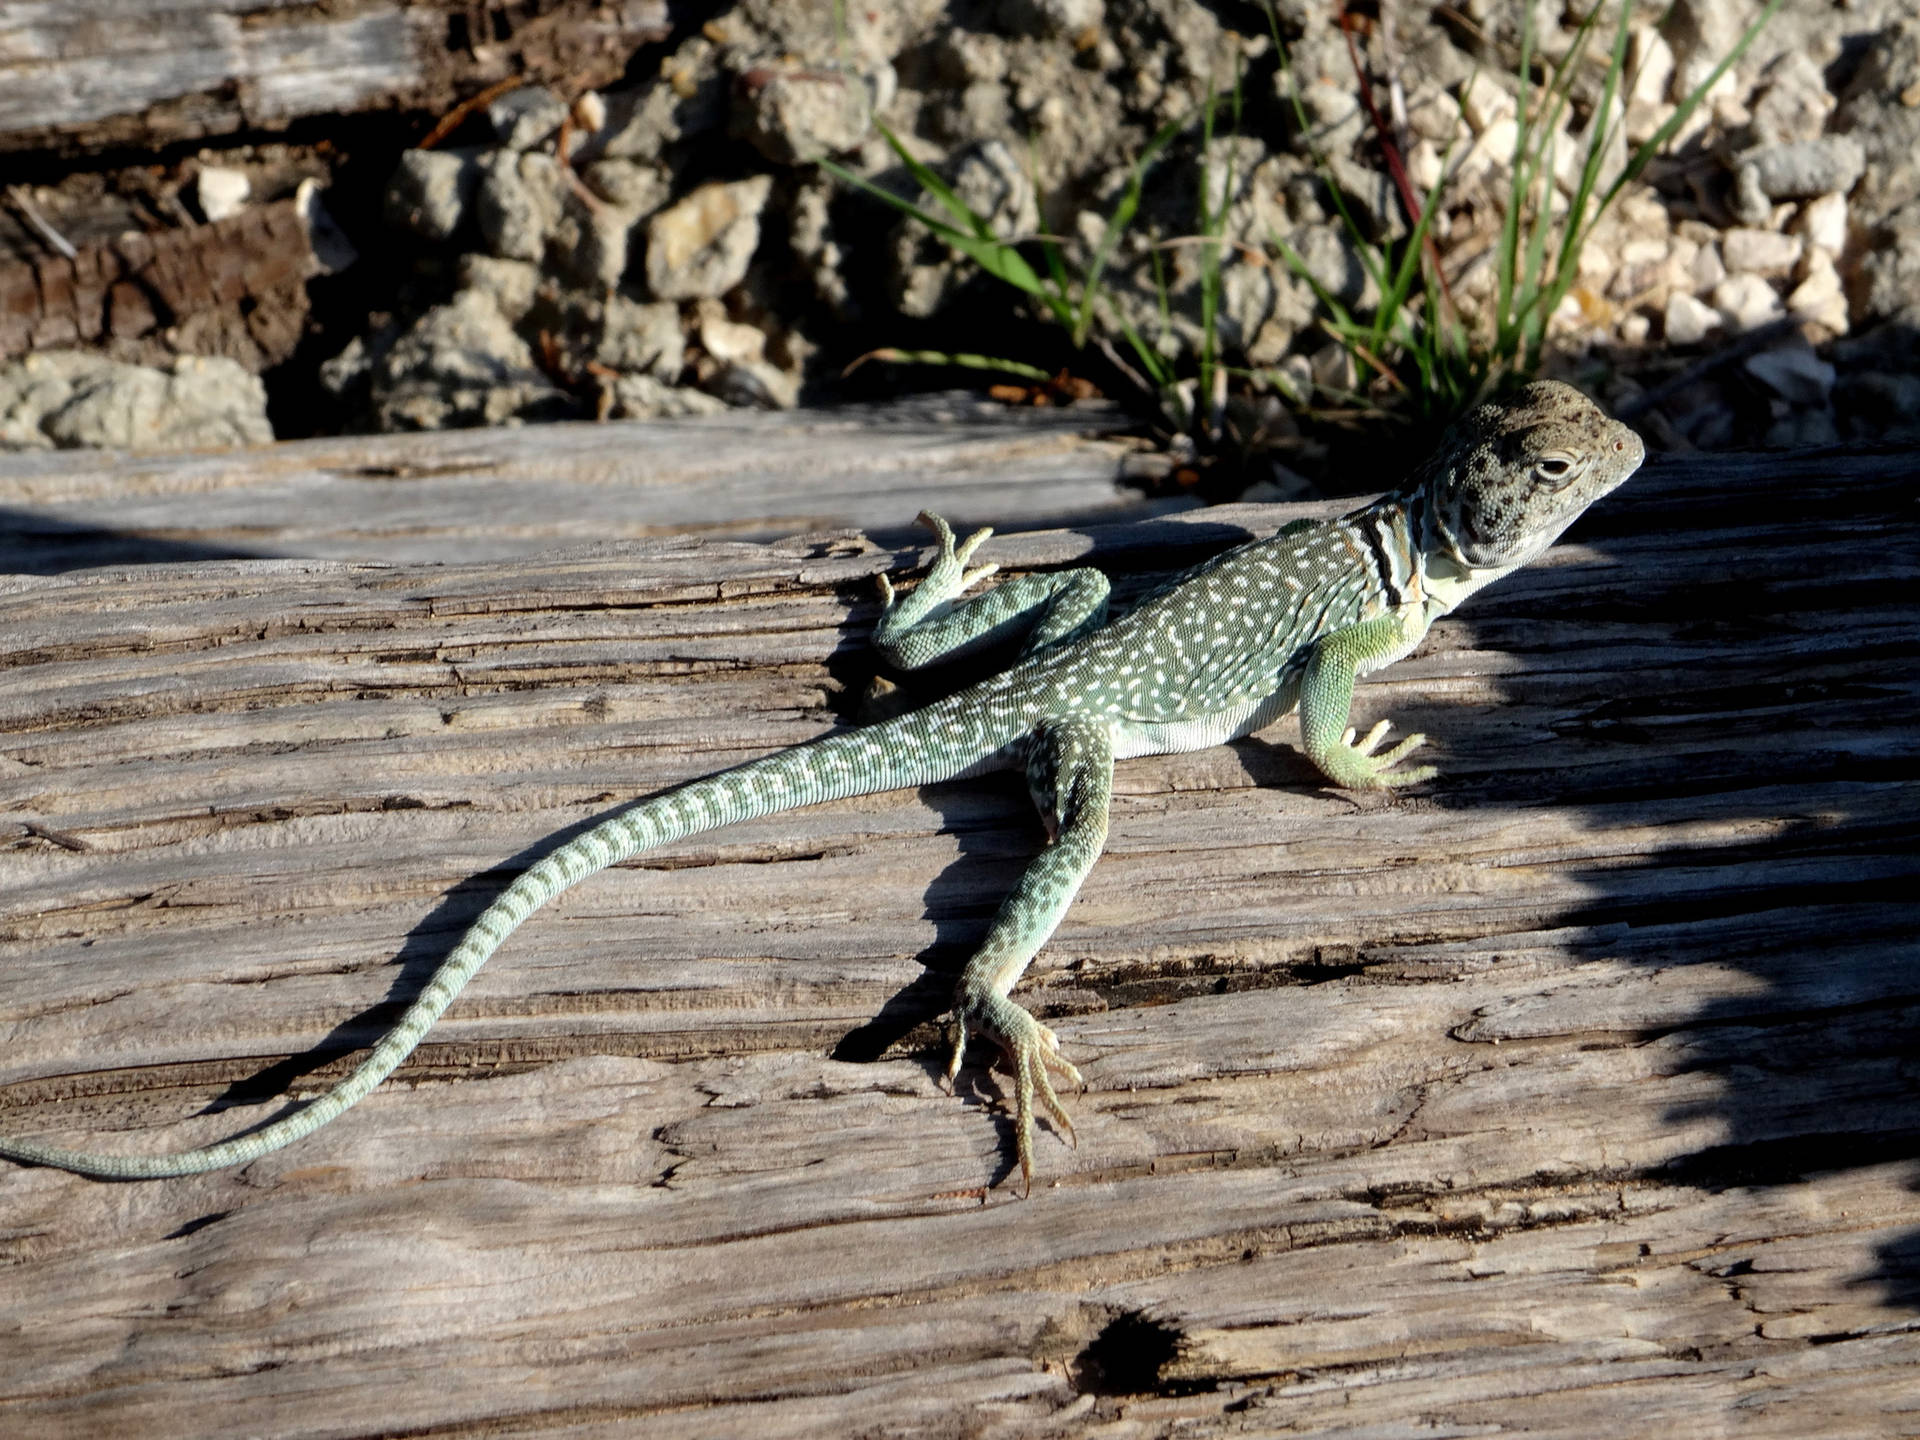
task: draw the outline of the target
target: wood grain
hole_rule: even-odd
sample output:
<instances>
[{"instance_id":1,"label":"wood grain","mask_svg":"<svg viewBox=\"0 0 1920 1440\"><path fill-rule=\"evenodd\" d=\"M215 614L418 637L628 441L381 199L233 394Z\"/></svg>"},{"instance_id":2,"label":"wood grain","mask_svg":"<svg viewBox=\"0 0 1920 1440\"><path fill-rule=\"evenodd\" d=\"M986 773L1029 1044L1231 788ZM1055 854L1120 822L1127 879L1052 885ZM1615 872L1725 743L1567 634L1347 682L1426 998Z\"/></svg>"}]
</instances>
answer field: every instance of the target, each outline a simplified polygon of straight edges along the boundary
<instances>
[{"instance_id":1,"label":"wood grain","mask_svg":"<svg viewBox=\"0 0 1920 1440\"><path fill-rule=\"evenodd\" d=\"M515 73L578 90L618 79L635 49L671 29L661 0L524 0L512 5L477 5L465 0L182 0L65 0L0 9L0 152L48 149L94 151L117 145L154 146L248 130L278 132L296 120L407 108L442 109L485 84Z\"/></svg>"},{"instance_id":2,"label":"wood grain","mask_svg":"<svg viewBox=\"0 0 1920 1440\"><path fill-rule=\"evenodd\" d=\"M1110 847L1024 991L1089 1076L1076 1151L1043 1135L1035 1196L1016 1198L999 1078L974 1071L944 1095L936 1017L957 967L1039 834L1017 781L974 782L823 806L699 836L593 878L528 922L395 1080L328 1130L233 1174L122 1186L18 1167L0 1171L0 1432L41 1436L715 1435L1895 1435L1920 1429L1920 1125L1915 1119L1916 878L1920 878L1920 569L1914 456L1834 453L1657 462L1538 565L1501 583L1360 693L1357 712L1429 731L1446 770L1416 795L1356 798L1316 787L1286 727L1223 750L1121 764ZM510 873L625 799L823 732L870 671L871 576L912 559L846 536L766 545L668 536L468 565L255 558L88 570L1 581L0 1129L133 1150L226 1135L340 1074ZM1010 571L1099 562L1128 586L1301 511L1248 507L995 540Z\"/></svg>"},{"instance_id":3,"label":"wood grain","mask_svg":"<svg viewBox=\"0 0 1920 1440\"><path fill-rule=\"evenodd\" d=\"M1151 515L1188 506L1184 500L1152 500L1116 482L1129 445L1108 437L1126 422L1116 407L1102 402L1057 409L1012 409L958 393L926 396L895 404L775 413L736 411L711 417L307 440L240 452L75 456L69 452L0 456L0 571L40 573L136 561L291 556L398 562L506 559L598 541L692 533L760 540L850 527L906 544L918 508L930 507L960 525L1022 529Z\"/></svg>"}]
</instances>

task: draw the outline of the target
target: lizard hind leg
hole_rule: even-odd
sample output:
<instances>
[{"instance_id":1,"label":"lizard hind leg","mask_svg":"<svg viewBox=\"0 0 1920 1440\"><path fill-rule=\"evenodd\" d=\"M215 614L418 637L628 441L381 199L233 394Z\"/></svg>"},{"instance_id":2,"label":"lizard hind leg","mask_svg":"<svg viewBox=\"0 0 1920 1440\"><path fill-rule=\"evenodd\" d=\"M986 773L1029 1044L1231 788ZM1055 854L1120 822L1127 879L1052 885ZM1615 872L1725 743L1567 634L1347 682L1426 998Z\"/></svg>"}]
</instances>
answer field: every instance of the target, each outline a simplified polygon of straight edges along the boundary
<instances>
[{"instance_id":1,"label":"lizard hind leg","mask_svg":"<svg viewBox=\"0 0 1920 1440\"><path fill-rule=\"evenodd\" d=\"M1104 723L1078 717L1045 722L1030 740L1029 778L1037 800L1054 816L1053 836L1003 903L983 943L962 974L954 1005L959 1027L948 1071L949 1082L958 1073L969 1038L976 1035L993 1041L1004 1054L1014 1079L1016 1153L1026 1191L1031 1192L1033 1123L1036 1106L1071 1144L1074 1130L1053 1086L1056 1077L1078 1087L1084 1083L1078 1070L1060 1053L1058 1036L1008 995L1038 950L1055 929L1105 844L1113 767L1112 734Z\"/></svg>"}]
</instances>

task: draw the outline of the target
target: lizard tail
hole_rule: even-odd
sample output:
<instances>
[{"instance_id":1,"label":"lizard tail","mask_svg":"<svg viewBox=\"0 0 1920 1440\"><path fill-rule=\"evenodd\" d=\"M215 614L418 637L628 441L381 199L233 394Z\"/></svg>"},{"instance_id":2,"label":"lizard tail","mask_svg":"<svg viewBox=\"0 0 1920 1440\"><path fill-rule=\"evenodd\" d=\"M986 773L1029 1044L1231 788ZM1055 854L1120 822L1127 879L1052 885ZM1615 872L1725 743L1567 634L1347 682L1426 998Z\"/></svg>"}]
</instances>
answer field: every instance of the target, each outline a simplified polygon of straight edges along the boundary
<instances>
[{"instance_id":1,"label":"lizard tail","mask_svg":"<svg viewBox=\"0 0 1920 1440\"><path fill-rule=\"evenodd\" d=\"M636 803L568 842L525 871L477 918L401 1017L353 1072L326 1094L255 1129L216 1144L156 1155L112 1155L0 1138L0 1157L100 1178L141 1179L180 1177L246 1163L311 1134L364 1098L406 1059L505 938L555 895L604 868L660 845L736 821L834 799L926 784L982 768L984 735L962 734L976 724L954 717L955 733L929 744L945 705L864 729L832 735L696 781ZM973 764L943 760L959 753Z\"/></svg>"}]
</instances>

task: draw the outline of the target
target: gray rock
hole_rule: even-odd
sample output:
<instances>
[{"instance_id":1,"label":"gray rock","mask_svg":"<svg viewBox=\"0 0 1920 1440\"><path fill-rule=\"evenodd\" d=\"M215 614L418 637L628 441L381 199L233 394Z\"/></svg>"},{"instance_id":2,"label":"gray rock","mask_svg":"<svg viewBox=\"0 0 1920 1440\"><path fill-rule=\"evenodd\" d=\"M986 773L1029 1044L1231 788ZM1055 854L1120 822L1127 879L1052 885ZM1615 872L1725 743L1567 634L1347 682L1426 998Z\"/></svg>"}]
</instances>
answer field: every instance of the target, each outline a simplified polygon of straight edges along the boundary
<instances>
[{"instance_id":1,"label":"gray rock","mask_svg":"<svg viewBox=\"0 0 1920 1440\"><path fill-rule=\"evenodd\" d=\"M1855 218L1871 228L1920 195L1920 106L1913 102L1920 97L1920 17L1908 17L1889 26L1874 39L1844 91L1832 122L1833 129L1847 133L1861 146L1867 165L1865 177L1854 200Z\"/></svg>"},{"instance_id":2,"label":"gray rock","mask_svg":"<svg viewBox=\"0 0 1920 1440\"><path fill-rule=\"evenodd\" d=\"M772 363L762 360L743 360L727 363L707 385L728 404L739 408L792 409L798 404L798 383Z\"/></svg>"},{"instance_id":3,"label":"gray rock","mask_svg":"<svg viewBox=\"0 0 1920 1440\"><path fill-rule=\"evenodd\" d=\"M522 86L499 97L487 107L487 119L498 142L505 148L515 151L531 150L555 134L567 116L567 105L545 86Z\"/></svg>"},{"instance_id":4,"label":"gray rock","mask_svg":"<svg viewBox=\"0 0 1920 1440\"><path fill-rule=\"evenodd\" d=\"M36 352L0 369L0 450L107 447L142 450L220 449L271 442L274 438L265 413L266 393L258 377L226 357L182 356L163 369L123 364L86 352Z\"/></svg>"},{"instance_id":5,"label":"gray rock","mask_svg":"<svg viewBox=\"0 0 1920 1440\"><path fill-rule=\"evenodd\" d=\"M868 83L856 76L834 71L787 70L775 72L758 70L745 77L751 92L745 99L741 125L748 139L768 160L785 165L804 163L857 149L872 132L873 93Z\"/></svg>"},{"instance_id":6,"label":"gray rock","mask_svg":"<svg viewBox=\"0 0 1920 1440\"><path fill-rule=\"evenodd\" d=\"M1724 263L1730 272L1782 277L1792 271L1803 255L1804 243L1799 237L1765 229L1734 227L1722 235L1721 250Z\"/></svg>"},{"instance_id":7,"label":"gray rock","mask_svg":"<svg viewBox=\"0 0 1920 1440\"><path fill-rule=\"evenodd\" d=\"M1837 104L1826 85L1819 63L1804 51L1791 48L1767 66L1763 79L1763 88L1751 110L1751 126L1754 137L1764 145L1776 145L1818 139L1823 134L1827 119Z\"/></svg>"},{"instance_id":8,"label":"gray rock","mask_svg":"<svg viewBox=\"0 0 1920 1440\"><path fill-rule=\"evenodd\" d=\"M1861 310L1865 318L1892 321L1920 329L1920 212L1920 202L1894 214L1882 233L1882 238L1859 262L1857 269Z\"/></svg>"},{"instance_id":9,"label":"gray rock","mask_svg":"<svg viewBox=\"0 0 1920 1440\"><path fill-rule=\"evenodd\" d=\"M474 199L474 216L489 251L500 258L538 262L545 257L548 242L560 224L569 192L562 166L551 156L498 150L480 162L482 177Z\"/></svg>"},{"instance_id":10,"label":"gray rock","mask_svg":"<svg viewBox=\"0 0 1920 1440\"><path fill-rule=\"evenodd\" d=\"M471 150L413 150L404 151L385 194L385 214L388 222L411 231L430 241L444 242L459 230L470 210L481 179L479 152Z\"/></svg>"},{"instance_id":11,"label":"gray rock","mask_svg":"<svg viewBox=\"0 0 1920 1440\"><path fill-rule=\"evenodd\" d=\"M641 303L620 294L607 300L603 313L602 336L594 357L602 364L623 372L648 374L668 382L678 377L685 364L685 336L679 306L671 302Z\"/></svg>"},{"instance_id":12,"label":"gray rock","mask_svg":"<svg viewBox=\"0 0 1920 1440\"><path fill-rule=\"evenodd\" d=\"M478 290L462 290L452 302L432 309L398 340L375 368L373 387L377 421L386 430L436 429L476 425L494 425L527 418L558 418L576 412L575 401L537 369L532 352L489 296Z\"/></svg>"},{"instance_id":13,"label":"gray rock","mask_svg":"<svg viewBox=\"0 0 1920 1440\"><path fill-rule=\"evenodd\" d=\"M1664 313L1664 334L1667 344L1681 346L1696 345L1722 323L1720 312L1684 291L1674 291L1668 297Z\"/></svg>"},{"instance_id":14,"label":"gray rock","mask_svg":"<svg viewBox=\"0 0 1920 1440\"><path fill-rule=\"evenodd\" d=\"M1802 200L1829 193L1847 193L1860 178L1866 166L1866 155L1859 141L1848 135L1832 135L1816 139L1762 147L1741 156L1736 171L1736 184L1748 184L1767 201Z\"/></svg>"},{"instance_id":15,"label":"gray rock","mask_svg":"<svg viewBox=\"0 0 1920 1440\"><path fill-rule=\"evenodd\" d=\"M1715 287L1712 296L1712 304L1731 331L1742 332L1756 328L1781 317L1784 312L1780 297L1766 280L1751 274L1733 274Z\"/></svg>"},{"instance_id":16,"label":"gray rock","mask_svg":"<svg viewBox=\"0 0 1920 1440\"><path fill-rule=\"evenodd\" d=\"M587 166L582 177L587 186L610 203L643 218L667 202L671 192L671 179L661 166L625 159L603 158Z\"/></svg>"},{"instance_id":17,"label":"gray rock","mask_svg":"<svg viewBox=\"0 0 1920 1440\"><path fill-rule=\"evenodd\" d=\"M633 211L592 198L570 189L563 201L562 212L550 240L550 257L558 269L581 285L600 290L610 290L617 286L628 269L631 241L639 217Z\"/></svg>"},{"instance_id":18,"label":"gray rock","mask_svg":"<svg viewBox=\"0 0 1920 1440\"><path fill-rule=\"evenodd\" d=\"M717 48L705 36L696 36L681 46L663 66L660 78L634 91L607 94L608 122L603 134L602 153L608 157L657 162L666 146L722 127L727 121L729 79L719 66Z\"/></svg>"},{"instance_id":19,"label":"gray rock","mask_svg":"<svg viewBox=\"0 0 1920 1440\"><path fill-rule=\"evenodd\" d=\"M948 182L958 198L998 236L1008 238L1034 233L1040 223L1033 182L1012 148L996 138L968 148L950 164ZM923 319L937 312L977 271L971 261L965 260L946 241L911 219L900 222L894 242L894 297L903 314ZM936 198L923 192L917 201L922 209L937 214L946 213Z\"/></svg>"},{"instance_id":20,"label":"gray rock","mask_svg":"<svg viewBox=\"0 0 1920 1440\"><path fill-rule=\"evenodd\" d=\"M481 291L510 323L516 323L525 317L534 306L541 282L541 269L526 261L508 260L475 253L462 257L460 273L462 288Z\"/></svg>"},{"instance_id":21,"label":"gray rock","mask_svg":"<svg viewBox=\"0 0 1920 1440\"><path fill-rule=\"evenodd\" d=\"M704 185L676 204L655 214L647 225L646 274L650 291L657 300L690 299L721 295L743 279L760 238L760 216L771 192L772 178L763 174L744 181Z\"/></svg>"},{"instance_id":22,"label":"gray rock","mask_svg":"<svg viewBox=\"0 0 1920 1440\"><path fill-rule=\"evenodd\" d=\"M698 390L668 385L649 375L622 375L613 384L614 401L611 418L628 419L646 419L722 413L728 408L724 401Z\"/></svg>"}]
</instances>

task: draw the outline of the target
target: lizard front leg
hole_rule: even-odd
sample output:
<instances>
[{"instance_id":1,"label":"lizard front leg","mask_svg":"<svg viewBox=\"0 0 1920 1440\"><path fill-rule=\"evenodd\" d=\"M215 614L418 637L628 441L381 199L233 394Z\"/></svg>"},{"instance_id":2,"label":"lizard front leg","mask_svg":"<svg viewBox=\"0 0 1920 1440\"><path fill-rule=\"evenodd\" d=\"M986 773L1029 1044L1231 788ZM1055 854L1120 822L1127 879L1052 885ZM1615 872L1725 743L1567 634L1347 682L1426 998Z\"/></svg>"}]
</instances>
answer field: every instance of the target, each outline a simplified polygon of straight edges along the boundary
<instances>
[{"instance_id":1,"label":"lizard front leg","mask_svg":"<svg viewBox=\"0 0 1920 1440\"><path fill-rule=\"evenodd\" d=\"M1400 766L1405 757L1425 743L1425 735L1410 734L1384 753L1375 753L1391 726L1384 719L1356 744L1354 729L1347 725L1356 676L1406 652L1419 639L1398 614L1390 614L1330 633L1316 641L1303 673L1298 704L1304 749L1310 760L1335 784L1351 789L1380 789L1410 785L1432 777L1437 772L1431 765Z\"/></svg>"},{"instance_id":2,"label":"lizard front leg","mask_svg":"<svg viewBox=\"0 0 1920 1440\"><path fill-rule=\"evenodd\" d=\"M1075 1085L1083 1084L1079 1071L1060 1054L1056 1035L1008 996L1034 955L1054 931L1105 844L1113 768L1112 734L1104 723L1070 717L1043 724L1033 737L1029 763L1029 779L1052 837L1003 904L983 944L962 973L954 1003L959 1029L947 1074L950 1083L959 1070L971 1034L993 1040L1004 1052L1014 1076L1016 1150L1025 1188L1031 1190L1033 1121L1035 1100L1070 1143L1074 1132L1052 1084L1053 1074Z\"/></svg>"},{"instance_id":3,"label":"lizard front leg","mask_svg":"<svg viewBox=\"0 0 1920 1440\"><path fill-rule=\"evenodd\" d=\"M1082 636L1105 622L1108 579L1099 570L1083 569L1014 578L967 600L958 599L966 589L997 572L996 564L966 568L975 550L991 536L991 529L980 529L957 543L946 521L925 511L919 517L937 535L939 550L927 576L911 591L899 595L885 575L877 578L885 609L873 635L874 645L899 669L913 669L1021 638L1023 655Z\"/></svg>"}]
</instances>

